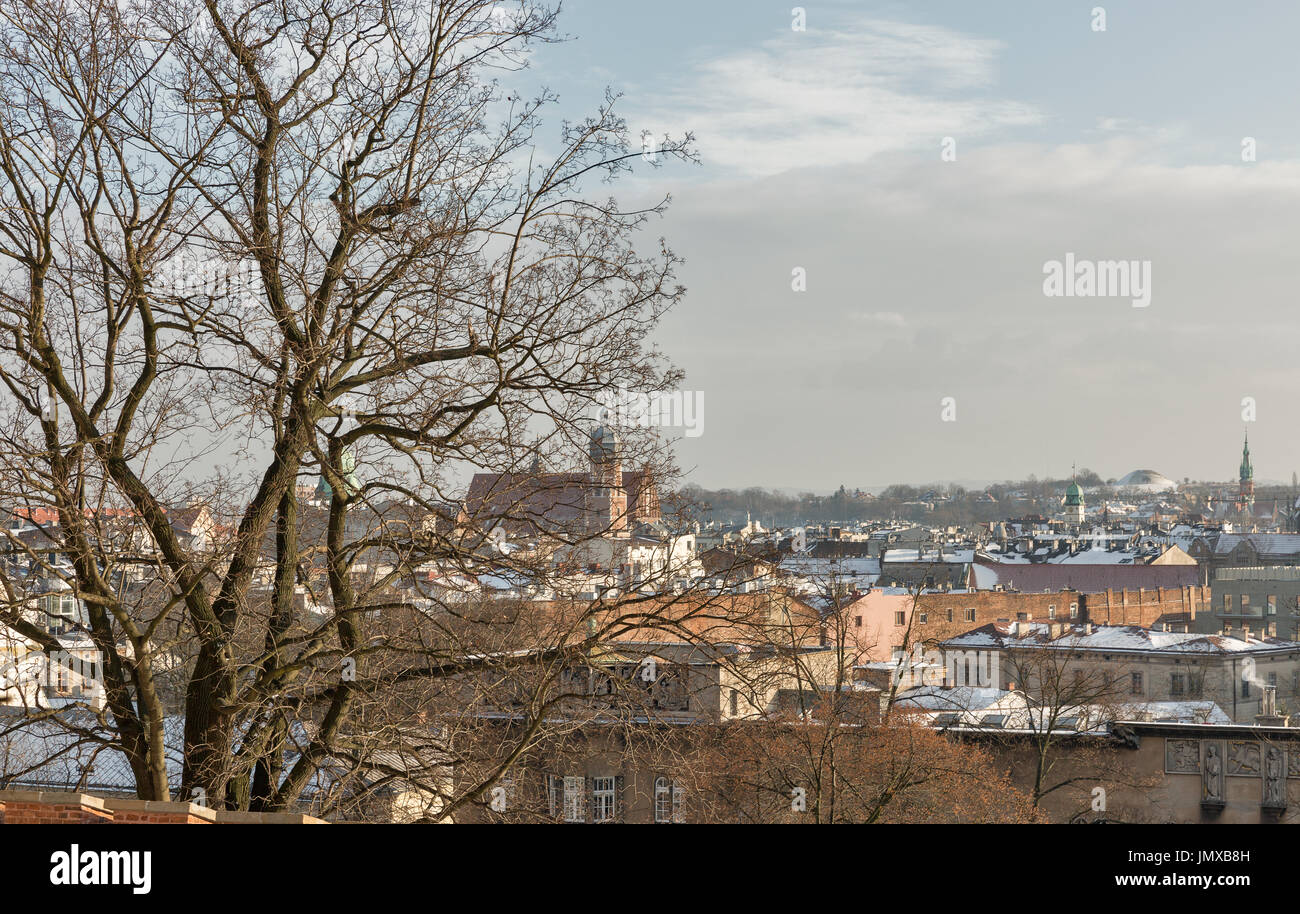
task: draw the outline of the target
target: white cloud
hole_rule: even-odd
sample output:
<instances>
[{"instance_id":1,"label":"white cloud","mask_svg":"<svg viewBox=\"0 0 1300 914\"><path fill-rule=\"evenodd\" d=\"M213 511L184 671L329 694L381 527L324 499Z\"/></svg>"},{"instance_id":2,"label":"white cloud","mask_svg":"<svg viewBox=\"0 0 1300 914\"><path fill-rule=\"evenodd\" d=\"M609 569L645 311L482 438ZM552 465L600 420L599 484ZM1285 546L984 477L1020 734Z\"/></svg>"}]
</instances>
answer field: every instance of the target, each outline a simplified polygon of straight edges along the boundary
<instances>
[{"instance_id":1,"label":"white cloud","mask_svg":"<svg viewBox=\"0 0 1300 914\"><path fill-rule=\"evenodd\" d=\"M1031 105L974 93L993 86L1000 42L968 36L945 28L878 20L861 20L840 28L787 33L752 48L739 50L701 63L683 84L661 95L649 115L656 123L695 130L707 165L720 166L743 175L767 175L809 166L836 166L859 162L886 151L932 144L937 159L942 138L949 135L961 142L1009 126L1037 123L1042 117Z\"/></svg>"}]
</instances>

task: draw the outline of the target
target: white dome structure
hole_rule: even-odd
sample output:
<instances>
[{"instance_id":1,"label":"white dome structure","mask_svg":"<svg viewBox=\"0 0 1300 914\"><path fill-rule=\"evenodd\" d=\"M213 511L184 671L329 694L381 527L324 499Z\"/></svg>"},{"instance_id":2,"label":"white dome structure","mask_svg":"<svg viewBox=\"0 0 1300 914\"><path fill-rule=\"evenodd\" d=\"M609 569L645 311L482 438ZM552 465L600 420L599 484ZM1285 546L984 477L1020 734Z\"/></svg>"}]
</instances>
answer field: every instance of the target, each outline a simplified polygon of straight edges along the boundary
<instances>
[{"instance_id":1,"label":"white dome structure","mask_svg":"<svg viewBox=\"0 0 1300 914\"><path fill-rule=\"evenodd\" d=\"M1153 493L1172 491L1176 489L1178 484L1173 480L1155 471L1147 469L1139 469L1131 472L1122 478L1115 484L1116 488L1133 490L1138 492Z\"/></svg>"}]
</instances>

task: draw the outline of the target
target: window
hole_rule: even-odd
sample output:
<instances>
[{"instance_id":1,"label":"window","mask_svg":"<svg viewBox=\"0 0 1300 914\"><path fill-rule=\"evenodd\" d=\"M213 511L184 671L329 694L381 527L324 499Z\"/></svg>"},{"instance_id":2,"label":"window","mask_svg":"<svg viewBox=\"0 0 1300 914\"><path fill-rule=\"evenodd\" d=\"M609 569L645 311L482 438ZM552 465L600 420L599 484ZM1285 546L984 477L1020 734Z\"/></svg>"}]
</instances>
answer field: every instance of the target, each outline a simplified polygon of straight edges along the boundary
<instances>
[{"instance_id":1,"label":"window","mask_svg":"<svg viewBox=\"0 0 1300 914\"><path fill-rule=\"evenodd\" d=\"M69 633L78 623L80 614L77 600L74 596L54 594L44 598L44 609L47 619L46 629L52 634L59 635Z\"/></svg>"},{"instance_id":2,"label":"window","mask_svg":"<svg viewBox=\"0 0 1300 914\"><path fill-rule=\"evenodd\" d=\"M1250 597L1247 593L1240 596L1240 611L1243 615L1248 613L1250 606Z\"/></svg>"},{"instance_id":3,"label":"window","mask_svg":"<svg viewBox=\"0 0 1300 914\"><path fill-rule=\"evenodd\" d=\"M1172 696L1182 696L1185 691L1185 678L1183 673L1171 673L1171 687L1170 691Z\"/></svg>"},{"instance_id":4,"label":"window","mask_svg":"<svg viewBox=\"0 0 1300 914\"><path fill-rule=\"evenodd\" d=\"M899 611L895 613L895 626L905 626L905 611Z\"/></svg>"},{"instance_id":5,"label":"window","mask_svg":"<svg viewBox=\"0 0 1300 914\"><path fill-rule=\"evenodd\" d=\"M1222 611L1225 615L1231 613L1232 609L1232 598L1230 594L1224 594L1222 600Z\"/></svg>"},{"instance_id":6,"label":"window","mask_svg":"<svg viewBox=\"0 0 1300 914\"><path fill-rule=\"evenodd\" d=\"M1193 672L1188 674L1188 694L1190 698L1198 699L1202 697L1203 687L1203 675L1198 673Z\"/></svg>"},{"instance_id":7,"label":"window","mask_svg":"<svg viewBox=\"0 0 1300 914\"><path fill-rule=\"evenodd\" d=\"M565 777L563 787L563 817L566 822L583 822L585 818L583 809L585 777Z\"/></svg>"},{"instance_id":8,"label":"window","mask_svg":"<svg viewBox=\"0 0 1300 914\"><path fill-rule=\"evenodd\" d=\"M1023 612L1017 612L1017 621L1028 621L1028 614Z\"/></svg>"},{"instance_id":9,"label":"window","mask_svg":"<svg viewBox=\"0 0 1300 914\"><path fill-rule=\"evenodd\" d=\"M928 612L919 612L919 624L928 624Z\"/></svg>"},{"instance_id":10,"label":"window","mask_svg":"<svg viewBox=\"0 0 1300 914\"><path fill-rule=\"evenodd\" d=\"M592 822L611 822L617 818L617 785L618 779L614 777L597 777L593 779L592 794Z\"/></svg>"},{"instance_id":11,"label":"window","mask_svg":"<svg viewBox=\"0 0 1300 914\"><path fill-rule=\"evenodd\" d=\"M1143 674L1139 672L1135 672L1131 674L1131 694L1136 695L1143 695Z\"/></svg>"},{"instance_id":12,"label":"window","mask_svg":"<svg viewBox=\"0 0 1300 914\"><path fill-rule=\"evenodd\" d=\"M669 779L664 777L658 777L655 782L655 822L662 824L676 824L684 821L682 811L682 801L684 790Z\"/></svg>"},{"instance_id":13,"label":"window","mask_svg":"<svg viewBox=\"0 0 1300 914\"><path fill-rule=\"evenodd\" d=\"M1241 697L1246 698L1250 697L1250 680L1245 678L1241 680Z\"/></svg>"},{"instance_id":14,"label":"window","mask_svg":"<svg viewBox=\"0 0 1300 914\"><path fill-rule=\"evenodd\" d=\"M1078 608L1078 603L1071 603L1069 611L1070 618L1073 619L1078 618L1079 613Z\"/></svg>"},{"instance_id":15,"label":"window","mask_svg":"<svg viewBox=\"0 0 1300 914\"><path fill-rule=\"evenodd\" d=\"M729 703L729 707L730 715L734 717L739 715L739 694L738 690L734 688L730 690Z\"/></svg>"},{"instance_id":16,"label":"window","mask_svg":"<svg viewBox=\"0 0 1300 914\"><path fill-rule=\"evenodd\" d=\"M1056 619L1056 608L1054 604L1049 604L1048 609L1048 616L1049 620Z\"/></svg>"},{"instance_id":17,"label":"window","mask_svg":"<svg viewBox=\"0 0 1300 914\"><path fill-rule=\"evenodd\" d=\"M974 622L976 618L976 611L974 607L965 609L965 622Z\"/></svg>"},{"instance_id":18,"label":"window","mask_svg":"<svg viewBox=\"0 0 1300 914\"><path fill-rule=\"evenodd\" d=\"M548 807L550 815L554 818L561 818L566 822L581 822L585 821L584 810L584 796L585 778L579 777L548 775Z\"/></svg>"},{"instance_id":19,"label":"window","mask_svg":"<svg viewBox=\"0 0 1300 914\"><path fill-rule=\"evenodd\" d=\"M1268 595L1266 598L1266 614L1271 615L1275 615L1277 611L1277 599L1276 595Z\"/></svg>"},{"instance_id":20,"label":"window","mask_svg":"<svg viewBox=\"0 0 1300 914\"><path fill-rule=\"evenodd\" d=\"M947 621L950 623L954 621L954 610L950 607L947 611Z\"/></svg>"},{"instance_id":21,"label":"window","mask_svg":"<svg viewBox=\"0 0 1300 914\"><path fill-rule=\"evenodd\" d=\"M855 628L861 628L862 624L862 617L863 616L859 615L855 617L855 623L854 621Z\"/></svg>"},{"instance_id":22,"label":"window","mask_svg":"<svg viewBox=\"0 0 1300 914\"><path fill-rule=\"evenodd\" d=\"M1277 683L1277 672L1269 672L1267 681L1268 685L1276 689Z\"/></svg>"}]
</instances>

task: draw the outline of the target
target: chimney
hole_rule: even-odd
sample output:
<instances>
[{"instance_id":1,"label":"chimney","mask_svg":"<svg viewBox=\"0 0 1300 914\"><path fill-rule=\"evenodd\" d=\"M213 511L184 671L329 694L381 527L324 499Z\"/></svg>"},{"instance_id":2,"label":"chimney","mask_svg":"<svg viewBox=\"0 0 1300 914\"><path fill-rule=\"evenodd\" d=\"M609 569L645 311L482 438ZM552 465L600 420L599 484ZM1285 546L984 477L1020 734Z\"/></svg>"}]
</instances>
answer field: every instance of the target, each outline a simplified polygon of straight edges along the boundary
<instances>
[{"instance_id":1,"label":"chimney","mask_svg":"<svg viewBox=\"0 0 1300 914\"><path fill-rule=\"evenodd\" d=\"M1289 725L1289 716L1277 714L1276 687L1271 685L1264 686L1261 700L1260 713L1256 715L1255 720L1257 725L1267 726L1285 727Z\"/></svg>"},{"instance_id":2,"label":"chimney","mask_svg":"<svg viewBox=\"0 0 1300 914\"><path fill-rule=\"evenodd\" d=\"M1091 635L1093 632L1093 626L1091 622L1086 622L1083 627L1083 633L1086 635Z\"/></svg>"}]
</instances>

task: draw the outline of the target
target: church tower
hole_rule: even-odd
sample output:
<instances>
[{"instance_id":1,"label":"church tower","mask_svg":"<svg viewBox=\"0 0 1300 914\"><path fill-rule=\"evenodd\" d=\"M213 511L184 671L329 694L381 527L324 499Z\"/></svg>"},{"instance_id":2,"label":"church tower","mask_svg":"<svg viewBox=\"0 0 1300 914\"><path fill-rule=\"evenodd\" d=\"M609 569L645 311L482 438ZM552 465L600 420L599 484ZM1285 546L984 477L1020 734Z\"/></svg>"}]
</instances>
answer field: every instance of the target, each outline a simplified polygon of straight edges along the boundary
<instances>
[{"instance_id":1,"label":"church tower","mask_svg":"<svg viewBox=\"0 0 1300 914\"><path fill-rule=\"evenodd\" d=\"M1072 480L1066 491L1064 502L1064 520L1068 523L1078 525L1082 524L1084 520L1085 504L1082 490L1072 475Z\"/></svg>"},{"instance_id":2,"label":"church tower","mask_svg":"<svg viewBox=\"0 0 1300 914\"><path fill-rule=\"evenodd\" d=\"M614 429L599 423L592 431L589 438L589 454L591 466L590 510L591 522L594 531L623 532L627 526L627 495L624 485L621 461L621 440Z\"/></svg>"},{"instance_id":3,"label":"church tower","mask_svg":"<svg viewBox=\"0 0 1300 914\"><path fill-rule=\"evenodd\" d=\"M1239 494L1238 499L1240 507L1244 510L1248 510L1253 507L1254 501L1253 467L1251 463L1247 434L1244 441L1242 458L1239 473Z\"/></svg>"},{"instance_id":4,"label":"church tower","mask_svg":"<svg viewBox=\"0 0 1300 914\"><path fill-rule=\"evenodd\" d=\"M350 448L345 448L342 453L339 469L344 478L345 486L345 495L355 495L360 489L360 485L356 471L356 460L355 455ZM324 502L329 502L332 498L332 488L326 478L325 473L320 474L315 492L315 499Z\"/></svg>"}]
</instances>

